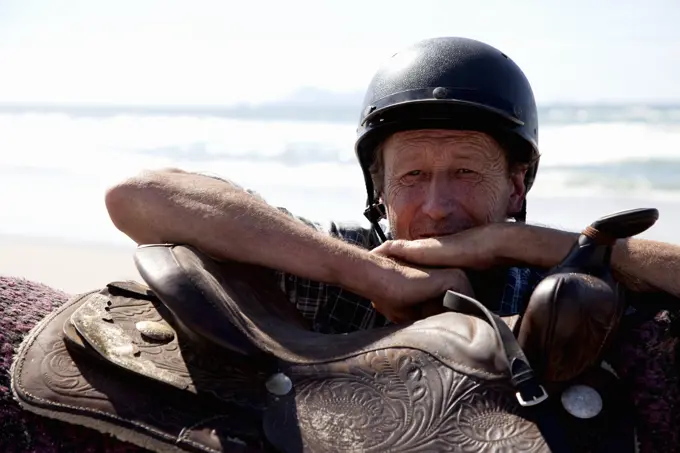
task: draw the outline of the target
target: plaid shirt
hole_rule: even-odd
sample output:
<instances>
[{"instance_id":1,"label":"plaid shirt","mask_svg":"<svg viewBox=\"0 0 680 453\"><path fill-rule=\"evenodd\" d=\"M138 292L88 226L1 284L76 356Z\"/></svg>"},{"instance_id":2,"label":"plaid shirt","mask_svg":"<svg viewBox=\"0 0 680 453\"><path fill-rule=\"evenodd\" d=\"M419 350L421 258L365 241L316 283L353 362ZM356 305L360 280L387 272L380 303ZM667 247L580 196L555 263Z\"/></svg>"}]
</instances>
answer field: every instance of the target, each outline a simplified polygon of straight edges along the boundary
<instances>
[{"instance_id":1,"label":"plaid shirt","mask_svg":"<svg viewBox=\"0 0 680 453\"><path fill-rule=\"evenodd\" d=\"M312 321L314 330L325 333L342 333L387 325L391 323L373 308L369 300L339 287L285 273L279 271L278 276L280 285L290 302L294 304L304 317ZM495 312L501 315L511 315L520 313L535 287L542 278L540 271L526 268L508 268L501 294L501 299ZM339 238L349 243L371 250L379 245L369 229L353 225L342 225L332 222L327 230L319 224L300 217L295 218L320 231L324 231L332 236ZM283 211L292 216L286 209L278 208Z\"/></svg>"}]
</instances>

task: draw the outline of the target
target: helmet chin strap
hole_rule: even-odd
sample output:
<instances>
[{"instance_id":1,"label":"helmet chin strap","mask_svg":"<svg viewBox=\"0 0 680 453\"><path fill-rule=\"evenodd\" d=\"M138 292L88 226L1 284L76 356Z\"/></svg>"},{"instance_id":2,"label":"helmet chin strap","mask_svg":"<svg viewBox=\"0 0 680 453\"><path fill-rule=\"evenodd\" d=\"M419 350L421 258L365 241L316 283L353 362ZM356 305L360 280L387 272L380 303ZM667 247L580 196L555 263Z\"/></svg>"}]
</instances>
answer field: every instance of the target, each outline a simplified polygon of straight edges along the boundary
<instances>
[{"instance_id":1,"label":"helmet chin strap","mask_svg":"<svg viewBox=\"0 0 680 453\"><path fill-rule=\"evenodd\" d=\"M383 203L374 200L364 211L364 216L368 219L372 226L373 235L374 233L377 237L379 245L387 240L387 239L383 231L378 222L386 217L386 209Z\"/></svg>"},{"instance_id":2,"label":"helmet chin strap","mask_svg":"<svg viewBox=\"0 0 680 453\"><path fill-rule=\"evenodd\" d=\"M523 201L522 207L519 213L517 213L514 217L517 222L521 222L524 223L526 222L527 208L527 204L526 197Z\"/></svg>"}]
</instances>

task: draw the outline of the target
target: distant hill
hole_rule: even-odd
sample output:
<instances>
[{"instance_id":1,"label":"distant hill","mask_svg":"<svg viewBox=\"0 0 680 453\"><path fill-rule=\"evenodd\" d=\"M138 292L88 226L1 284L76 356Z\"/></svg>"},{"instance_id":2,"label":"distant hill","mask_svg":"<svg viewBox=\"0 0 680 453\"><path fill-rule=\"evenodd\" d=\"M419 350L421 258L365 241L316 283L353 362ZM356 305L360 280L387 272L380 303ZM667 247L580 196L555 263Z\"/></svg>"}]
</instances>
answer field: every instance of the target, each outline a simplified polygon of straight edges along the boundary
<instances>
[{"instance_id":1,"label":"distant hill","mask_svg":"<svg viewBox=\"0 0 680 453\"><path fill-rule=\"evenodd\" d=\"M282 99L270 102L255 104L240 103L233 105L116 105L94 104L0 104L0 112L11 113L65 113L73 116L106 117L124 114L149 115L171 115L216 116L230 118L268 120L282 120L346 122L356 122L364 93L339 93L313 88L303 88Z\"/></svg>"},{"instance_id":2,"label":"distant hill","mask_svg":"<svg viewBox=\"0 0 680 453\"><path fill-rule=\"evenodd\" d=\"M0 104L0 113L63 113L73 116L96 117L107 117L121 115L160 115L205 116L264 121L271 120L340 122L356 124L359 118L364 92L334 92L317 88L305 87L281 99L257 104L213 105L166 105L148 106L144 105L48 104ZM584 104L555 103L539 105L539 116L542 124L565 124L599 122L631 122L676 123L680 121L680 106L669 104Z\"/></svg>"}]
</instances>

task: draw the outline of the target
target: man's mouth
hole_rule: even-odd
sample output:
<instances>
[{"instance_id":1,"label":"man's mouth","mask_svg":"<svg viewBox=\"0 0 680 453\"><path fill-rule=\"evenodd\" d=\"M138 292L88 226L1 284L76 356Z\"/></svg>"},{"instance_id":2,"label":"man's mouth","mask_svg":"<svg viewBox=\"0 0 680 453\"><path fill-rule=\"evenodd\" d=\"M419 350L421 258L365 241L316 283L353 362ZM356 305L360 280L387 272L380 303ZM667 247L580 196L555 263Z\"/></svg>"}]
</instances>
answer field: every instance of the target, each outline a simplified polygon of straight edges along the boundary
<instances>
[{"instance_id":1,"label":"man's mouth","mask_svg":"<svg viewBox=\"0 0 680 453\"><path fill-rule=\"evenodd\" d=\"M436 233L420 234L416 236L416 239L424 239L438 237L446 236L451 235L456 233L448 232L446 233Z\"/></svg>"}]
</instances>

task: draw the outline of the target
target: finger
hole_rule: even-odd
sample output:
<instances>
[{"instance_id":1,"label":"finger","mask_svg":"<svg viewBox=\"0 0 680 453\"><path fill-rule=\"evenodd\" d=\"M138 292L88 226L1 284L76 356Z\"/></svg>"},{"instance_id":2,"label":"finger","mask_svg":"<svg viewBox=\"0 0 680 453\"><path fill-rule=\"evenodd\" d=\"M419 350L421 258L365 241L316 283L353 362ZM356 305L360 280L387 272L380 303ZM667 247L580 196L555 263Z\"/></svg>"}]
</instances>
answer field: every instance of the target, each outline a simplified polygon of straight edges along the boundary
<instances>
[{"instance_id":1,"label":"finger","mask_svg":"<svg viewBox=\"0 0 680 453\"><path fill-rule=\"evenodd\" d=\"M449 264L446 261L447 254L441 244L434 239L423 239L425 240L405 241L395 241L386 252L391 258L414 264L430 266L441 266Z\"/></svg>"},{"instance_id":2,"label":"finger","mask_svg":"<svg viewBox=\"0 0 680 453\"><path fill-rule=\"evenodd\" d=\"M404 307L397 309L393 307L382 307L371 301L371 305L380 313L390 321L395 324L401 324L415 321L420 319L420 307Z\"/></svg>"},{"instance_id":3,"label":"finger","mask_svg":"<svg viewBox=\"0 0 680 453\"><path fill-rule=\"evenodd\" d=\"M408 241L400 240L392 240L384 243L372 250L371 253L383 256L404 264L426 265L441 266L440 261L436 255L430 255L431 245L425 240Z\"/></svg>"},{"instance_id":4,"label":"finger","mask_svg":"<svg viewBox=\"0 0 680 453\"><path fill-rule=\"evenodd\" d=\"M383 243L375 248L371 250L371 253L380 255L388 257L390 252L390 250L394 241L388 240Z\"/></svg>"},{"instance_id":5,"label":"finger","mask_svg":"<svg viewBox=\"0 0 680 453\"><path fill-rule=\"evenodd\" d=\"M445 269L444 272L444 277L446 281L446 290L452 290L466 295L474 298L474 292L471 284L465 272L459 269Z\"/></svg>"}]
</instances>

